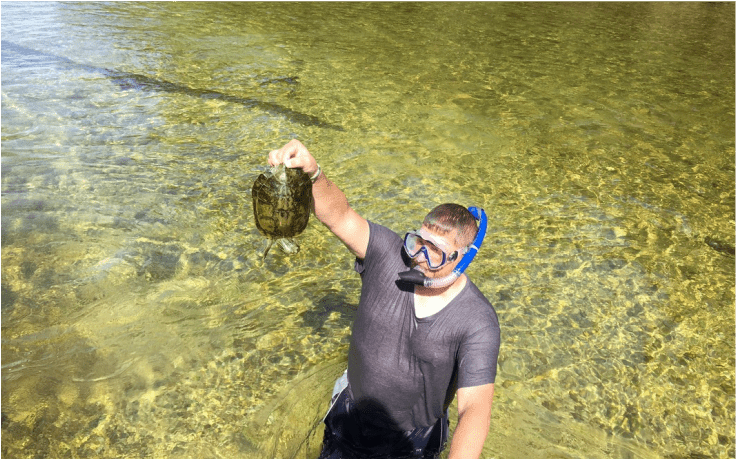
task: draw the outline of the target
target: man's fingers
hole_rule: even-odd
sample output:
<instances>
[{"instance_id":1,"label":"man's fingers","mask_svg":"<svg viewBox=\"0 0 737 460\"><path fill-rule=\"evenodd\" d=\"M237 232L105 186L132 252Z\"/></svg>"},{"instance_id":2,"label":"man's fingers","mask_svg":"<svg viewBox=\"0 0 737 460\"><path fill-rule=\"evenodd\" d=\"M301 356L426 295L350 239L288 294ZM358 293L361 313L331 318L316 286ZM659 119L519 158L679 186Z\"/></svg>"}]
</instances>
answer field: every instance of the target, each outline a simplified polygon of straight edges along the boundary
<instances>
[{"instance_id":1,"label":"man's fingers","mask_svg":"<svg viewBox=\"0 0 737 460\"><path fill-rule=\"evenodd\" d=\"M270 166L275 166L279 164L281 162L279 156L279 150L272 150L268 155L268 162Z\"/></svg>"},{"instance_id":2,"label":"man's fingers","mask_svg":"<svg viewBox=\"0 0 737 460\"><path fill-rule=\"evenodd\" d=\"M268 160L269 165L274 166L282 163L289 168L304 168L309 162L309 154L302 144L298 140L293 140L281 148L270 152L269 151Z\"/></svg>"}]
</instances>

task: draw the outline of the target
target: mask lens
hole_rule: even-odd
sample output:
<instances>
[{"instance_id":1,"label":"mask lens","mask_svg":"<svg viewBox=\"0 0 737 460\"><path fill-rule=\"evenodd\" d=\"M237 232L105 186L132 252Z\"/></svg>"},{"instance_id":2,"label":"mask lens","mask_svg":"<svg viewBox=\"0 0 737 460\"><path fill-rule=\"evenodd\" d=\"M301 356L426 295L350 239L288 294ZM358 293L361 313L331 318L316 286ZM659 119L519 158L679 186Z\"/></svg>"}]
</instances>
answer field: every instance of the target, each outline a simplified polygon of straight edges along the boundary
<instances>
[{"instance_id":1,"label":"mask lens","mask_svg":"<svg viewBox=\"0 0 737 460\"><path fill-rule=\"evenodd\" d=\"M411 258L415 258L423 248L423 240L417 235L413 233L407 233L405 237L404 246L407 253Z\"/></svg>"},{"instance_id":2,"label":"mask lens","mask_svg":"<svg viewBox=\"0 0 737 460\"><path fill-rule=\"evenodd\" d=\"M444 264L445 260L445 255L442 250L433 244L426 241L414 233L408 233L405 237L404 247L408 255L412 258L416 258L421 252L424 254L430 268L438 268Z\"/></svg>"},{"instance_id":3,"label":"mask lens","mask_svg":"<svg viewBox=\"0 0 737 460\"><path fill-rule=\"evenodd\" d=\"M425 247L427 251L428 261L431 268L438 268L443 264L444 260L444 254L439 248L435 246L431 243L427 243L424 247Z\"/></svg>"}]
</instances>

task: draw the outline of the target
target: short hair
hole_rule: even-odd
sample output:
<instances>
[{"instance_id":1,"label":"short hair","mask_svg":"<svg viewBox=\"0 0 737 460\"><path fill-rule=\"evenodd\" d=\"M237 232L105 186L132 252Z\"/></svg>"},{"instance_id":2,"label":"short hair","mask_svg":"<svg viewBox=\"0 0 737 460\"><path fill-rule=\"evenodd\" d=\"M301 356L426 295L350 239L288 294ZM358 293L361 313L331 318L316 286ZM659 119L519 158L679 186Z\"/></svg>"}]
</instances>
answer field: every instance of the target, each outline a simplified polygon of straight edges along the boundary
<instances>
[{"instance_id":1,"label":"short hair","mask_svg":"<svg viewBox=\"0 0 737 460\"><path fill-rule=\"evenodd\" d=\"M475 238L478 228L475 218L468 209L460 205L452 203L446 203L436 207L424 218L423 225L429 229L442 235L446 235L456 230L455 244L460 247L470 245Z\"/></svg>"}]
</instances>

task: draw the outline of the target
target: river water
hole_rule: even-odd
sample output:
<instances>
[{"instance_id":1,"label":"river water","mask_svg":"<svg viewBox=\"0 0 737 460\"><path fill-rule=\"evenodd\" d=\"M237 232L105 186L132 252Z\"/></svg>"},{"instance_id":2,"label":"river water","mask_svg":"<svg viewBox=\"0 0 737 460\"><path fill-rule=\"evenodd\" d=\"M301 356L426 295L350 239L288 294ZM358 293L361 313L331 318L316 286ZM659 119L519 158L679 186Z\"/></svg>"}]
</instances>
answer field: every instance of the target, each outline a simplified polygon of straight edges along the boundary
<instances>
[{"instance_id":1,"label":"river water","mask_svg":"<svg viewBox=\"0 0 737 460\"><path fill-rule=\"evenodd\" d=\"M735 457L735 3L50 3L2 2L2 457L314 457L318 454L324 415L334 379L343 371L360 282L348 252L314 217L298 240L302 251L290 257L275 249L262 261L265 242L253 223L250 187L265 166L267 152L296 137L303 141L360 214L400 233L416 227L430 207L446 201L484 207L490 219L488 236L468 274L495 305L503 332L491 427L484 457Z\"/></svg>"}]
</instances>

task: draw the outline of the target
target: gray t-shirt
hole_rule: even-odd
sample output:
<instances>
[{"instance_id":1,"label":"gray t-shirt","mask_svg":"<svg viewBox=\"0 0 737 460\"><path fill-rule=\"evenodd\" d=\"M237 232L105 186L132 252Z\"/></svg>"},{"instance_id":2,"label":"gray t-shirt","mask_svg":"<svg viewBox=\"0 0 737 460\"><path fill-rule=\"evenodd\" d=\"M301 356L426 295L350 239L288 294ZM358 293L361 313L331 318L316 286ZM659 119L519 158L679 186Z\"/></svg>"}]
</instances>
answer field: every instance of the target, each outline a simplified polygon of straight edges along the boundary
<instances>
[{"instance_id":1,"label":"gray t-shirt","mask_svg":"<svg viewBox=\"0 0 737 460\"><path fill-rule=\"evenodd\" d=\"M492 305L469 279L461 292L440 312L425 318L415 317L413 286L398 281L398 273L408 269L402 254L403 239L386 227L370 222L370 237L365 259L356 259L355 269L362 277L361 297L353 328L349 353L348 376L352 395L361 412L361 420L381 428L405 431L432 425L441 417L454 398L457 388L470 387L494 382L500 343L500 329L496 313Z\"/></svg>"}]
</instances>

